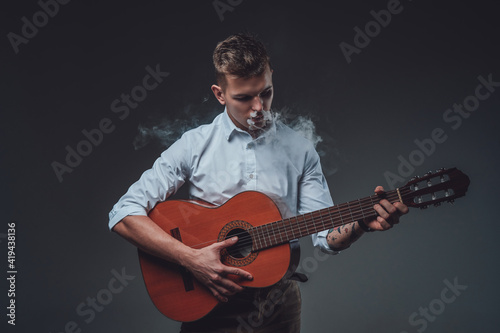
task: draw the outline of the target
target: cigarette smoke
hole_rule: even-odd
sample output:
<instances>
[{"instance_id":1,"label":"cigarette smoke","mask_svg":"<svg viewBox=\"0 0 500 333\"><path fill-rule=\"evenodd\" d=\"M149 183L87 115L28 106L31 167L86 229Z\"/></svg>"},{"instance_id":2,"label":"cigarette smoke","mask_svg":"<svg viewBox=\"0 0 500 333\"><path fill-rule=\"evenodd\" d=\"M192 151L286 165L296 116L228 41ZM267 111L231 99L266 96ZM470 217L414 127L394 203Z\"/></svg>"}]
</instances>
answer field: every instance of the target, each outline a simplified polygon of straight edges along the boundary
<instances>
[{"instance_id":1,"label":"cigarette smoke","mask_svg":"<svg viewBox=\"0 0 500 333\"><path fill-rule=\"evenodd\" d=\"M133 143L134 149L139 150L153 141L163 147L167 148L182 136L182 134L189 130L197 127L201 125L210 123L220 112L220 105L208 105L206 97L201 105L197 105L191 104L184 108L181 113L175 117L169 116L153 116L148 120L146 124L140 124L138 127L138 133L134 139Z\"/></svg>"},{"instance_id":2,"label":"cigarette smoke","mask_svg":"<svg viewBox=\"0 0 500 333\"><path fill-rule=\"evenodd\" d=\"M256 111L251 112L250 115L251 118L247 119L247 123L249 126L249 130L253 131L258 130L265 130L265 128L270 122L273 118L271 111L269 111L261 110L262 114L264 123L263 127L258 127L253 119L258 116L258 112Z\"/></svg>"},{"instance_id":3,"label":"cigarette smoke","mask_svg":"<svg viewBox=\"0 0 500 333\"><path fill-rule=\"evenodd\" d=\"M316 127L316 123L319 123L319 119L311 115L304 116L293 113L291 109L287 107L283 107L283 108L275 110L274 115L276 119L282 122L295 131L307 139L313 144L321 159L321 163L324 175L326 176L330 176L337 172L340 162L340 154L338 150L336 141L329 133L322 131L318 131ZM331 128L334 126L329 126L327 127Z\"/></svg>"},{"instance_id":4,"label":"cigarette smoke","mask_svg":"<svg viewBox=\"0 0 500 333\"><path fill-rule=\"evenodd\" d=\"M211 122L220 112L220 105L207 103L205 99L201 105L189 105L174 119L164 116L158 119L160 117L152 117L147 124L140 124L138 127L138 133L133 142L134 148L138 150L153 142L155 142L161 146L166 148L180 138L183 133L191 129ZM277 120L285 124L313 143L313 144L321 158L321 163L325 176L329 176L337 172L340 158L336 143L332 136L325 132L318 133L315 123L319 123L319 120L314 121L312 115L298 115L293 113L289 107L284 107L279 109L275 109L271 112L265 112L265 118L273 117Z\"/></svg>"}]
</instances>

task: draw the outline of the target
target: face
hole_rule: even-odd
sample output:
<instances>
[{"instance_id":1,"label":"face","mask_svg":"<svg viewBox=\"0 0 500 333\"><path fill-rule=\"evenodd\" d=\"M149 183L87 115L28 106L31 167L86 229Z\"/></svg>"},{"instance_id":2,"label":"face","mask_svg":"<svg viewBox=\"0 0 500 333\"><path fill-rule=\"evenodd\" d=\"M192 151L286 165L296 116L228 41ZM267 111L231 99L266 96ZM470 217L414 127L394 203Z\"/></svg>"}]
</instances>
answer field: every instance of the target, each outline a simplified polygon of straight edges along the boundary
<instances>
[{"instance_id":1,"label":"face","mask_svg":"<svg viewBox=\"0 0 500 333\"><path fill-rule=\"evenodd\" d=\"M252 134L260 129L264 128L269 115L266 111L270 111L274 92L272 82L272 72L268 67L262 75L249 78L238 78L230 75L226 75L227 84L224 90L220 87L216 85L212 85L212 91L221 104L226 106L230 118L237 127L246 131Z\"/></svg>"}]
</instances>

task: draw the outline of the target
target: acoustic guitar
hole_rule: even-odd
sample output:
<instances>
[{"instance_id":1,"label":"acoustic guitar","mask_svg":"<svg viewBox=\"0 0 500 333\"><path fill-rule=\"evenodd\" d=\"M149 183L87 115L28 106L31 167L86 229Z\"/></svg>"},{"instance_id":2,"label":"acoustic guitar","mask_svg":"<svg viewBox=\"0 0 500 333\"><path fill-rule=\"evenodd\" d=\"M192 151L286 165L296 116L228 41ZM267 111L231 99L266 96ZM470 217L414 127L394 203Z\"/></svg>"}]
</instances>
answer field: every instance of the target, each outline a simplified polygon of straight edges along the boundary
<instances>
[{"instance_id":1,"label":"acoustic guitar","mask_svg":"<svg viewBox=\"0 0 500 333\"><path fill-rule=\"evenodd\" d=\"M212 206L203 202L188 200L174 200L158 203L148 216L165 231L186 245L195 248L202 248L238 235L238 243L221 251L221 261L227 265L242 268L252 274L254 280L248 281L232 275L228 276L242 286L257 288L270 286L293 273L298 264L298 238L353 222L362 219L368 219L377 216L372 206L384 198L392 202L400 201L409 207L418 208L425 208L430 205L437 206L446 201L452 202L457 198L464 196L470 183L469 177L455 168L439 170L411 180L403 187L385 192L382 196L374 195L293 217L283 219L275 202L265 194L253 191L243 192L235 196L220 206ZM200 319L216 307L219 302L204 285L200 284L185 268L151 255L139 250L140 263L147 290L155 306L166 316L174 320L186 322Z\"/></svg>"}]
</instances>

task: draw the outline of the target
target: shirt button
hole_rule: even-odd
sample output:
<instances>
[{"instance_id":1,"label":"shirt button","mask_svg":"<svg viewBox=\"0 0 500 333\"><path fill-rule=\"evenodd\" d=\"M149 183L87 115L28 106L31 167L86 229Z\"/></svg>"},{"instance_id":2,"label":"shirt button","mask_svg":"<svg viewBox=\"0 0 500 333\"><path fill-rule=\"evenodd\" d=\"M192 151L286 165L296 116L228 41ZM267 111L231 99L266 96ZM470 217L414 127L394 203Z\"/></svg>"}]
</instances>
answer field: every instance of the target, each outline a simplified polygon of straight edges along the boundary
<instances>
[{"instance_id":1,"label":"shirt button","mask_svg":"<svg viewBox=\"0 0 500 333\"><path fill-rule=\"evenodd\" d=\"M249 176L250 179L253 179L254 177L253 173L252 175L251 173Z\"/></svg>"}]
</instances>

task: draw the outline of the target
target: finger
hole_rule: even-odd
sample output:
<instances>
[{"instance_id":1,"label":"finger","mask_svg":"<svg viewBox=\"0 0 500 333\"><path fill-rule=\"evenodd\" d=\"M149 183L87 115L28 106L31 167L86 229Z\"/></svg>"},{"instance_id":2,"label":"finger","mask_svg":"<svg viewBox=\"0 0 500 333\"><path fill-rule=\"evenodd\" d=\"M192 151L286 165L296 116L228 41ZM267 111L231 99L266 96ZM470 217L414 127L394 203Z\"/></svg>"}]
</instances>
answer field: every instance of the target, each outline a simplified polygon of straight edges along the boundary
<instances>
[{"instance_id":1,"label":"finger","mask_svg":"<svg viewBox=\"0 0 500 333\"><path fill-rule=\"evenodd\" d=\"M392 215L398 213L398 211L396 207L387 200L383 199L385 200L381 200L379 204L380 204L389 215ZM386 218L388 217L383 217Z\"/></svg>"},{"instance_id":2,"label":"finger","mask_svg":"<svg viewBox=\"0 0 500 333\"><path fill-rule=\"evenodd\" d=\"M233 245L238 241L238 237L236 236L231 238L230 238L220 242L216 243L216 247L217 247L221 250L225 248L229 247Z\"/></svg>"},{"instance_id":3,"label":"finger","mask_svg":"<svg viewBox=\"0 0 500 333\"><path fill-rule=\"evenodd\" d=\"M212 291L215 297L222 301L229 296L233 295L244 290L244 288L233 281L227 278L222 275L218 275L214 277L208 284Z\"/></svg>"},{"instance_id":4,"label":"finger","mask_svg":"<svg viewBox=\"0 0 500 333\"><path fill-rule=\"evenodd\" d=\"M393 212L397 211L395 207L389 207L392 206L391 204L387 205L387 203L383 200L379 203L374 205L373 207L377 214L384 219L389 219L390 217L390 212L387 211L390 210Z\"/></svg>"},{"instance_id":5,"label":"finger","mask_svg":"<svg viewBox=\"0 0 500 333\"><path fill-rule=\"evenodd\" d=\"M399 214L396 208L386 200L382 200L379 204L374 205L374 208L378 214L377 221L382 224L383 230L388 229L386 223L388 223L391 227L395 224L399 224Z\"/></svg>"},{"instance_id":6,"label":"finger","mask_svg":"<svg viewBox=\"0 0 500 333\"><path fill-rule=\"evenodd\" d=\"M383 217L387 220L392 224L398 224L400 219L400 216L406 214L409 210L407 206L399 202L396 202L392 204L389 202L385 200L381 201L381 203L384 208L390 215L390 217Z\"/></svg>"},{"instance_id":7,"label":"finger","mask_svg":"<svg viewBox=\"0 0 500 333\"><path fill-rule=\"evenodd\" d=\"M375 189L375 193L377 194L381 194L381 193L385 192L383 187L381 186L377 186Z\"/></svg>"},{"instance_id":8,"label":"finger","mask_svg":"<svg viewBox=\"0 0 500 333\"><path fill-rule=\"evenodd\" d=\"M236 268L232 267L225 266L223 273L226 274L231 274L239 276L244 278L248 280L252 280L253 278L253 276L249 273L248 272L241 269Z\"/></svg>"},{"instance_id":9,"label":"finger","mask_svg":"<svg viewBox=\"0 0 500 333\"><path fill-rule=\"evenodd\" d=\"M394 205L400 214L401 215L407 214L409 211L409 210L408 206L403 204L404 203L399 202L395 202Z\"/></svg>"},{"instance_id":10,"label":"finger","mask_svg":"<svg viewBox=\"0 0 500 333\"><path fill-rule=\"evenodd\" d=\"M220 292L219 289L221 288L217 288L215 284L213 285L209 285L207 286L215 298L222 302L227 302L228 300L228 298L227 297L223 295L225 291L222 288Z\"/></svg>"},{"instance_id":11,"label":"finger","mask_svg":"<svg viewBox=\"0 0 500 333\"><path fill-rule=\"evenodd\" d=\"M393 225L386 220L380 216L377 217L377 223L378 221L381 228L381 230L387 230L391 228L392 228Z\"/></svg>"},{"instance_id":12,"label":"finger","mask_svg":"<svg viewBox=\"0 0 500 333\"><path fill-rule=\"evenodd\" d=\"M230 279L221 276L220 278L214 280L214 284L215 286L219 291L222 295L227 296L233 295L238 292L240 292L244 290L244 288L236 283Z\"/></svg>"},{"instance_id":13,"label":"finger","mask_svg":"<svg viewBox=\"0 0 500 333\"><path fill-rule=\"evenodd\" d=\"M372 230L377 231L383 231L391 228L392 226L391 224L386 221L386 220L379 216L377 216L376 219L373 220L367 223Z\"/></svg>"}]
</instances>

